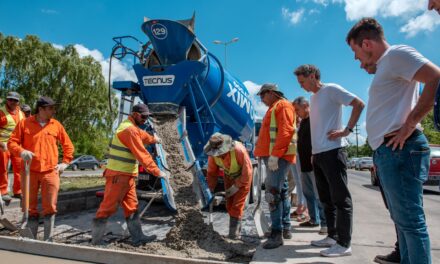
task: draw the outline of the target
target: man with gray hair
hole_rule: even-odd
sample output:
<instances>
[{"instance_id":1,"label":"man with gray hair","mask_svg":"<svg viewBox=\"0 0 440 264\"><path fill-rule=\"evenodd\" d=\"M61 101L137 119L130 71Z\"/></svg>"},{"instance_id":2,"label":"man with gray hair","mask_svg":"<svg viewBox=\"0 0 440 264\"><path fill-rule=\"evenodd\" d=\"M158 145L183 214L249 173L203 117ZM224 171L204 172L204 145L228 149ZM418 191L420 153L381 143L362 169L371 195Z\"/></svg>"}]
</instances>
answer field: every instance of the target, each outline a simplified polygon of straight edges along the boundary
<instances>
[{"instance_id":1,"label":"man with gray hair","mask_svg":"<svg viewBox=\"0 0 440 264\"><path fill-rule=\"evenodd\" d=\"M300 227L314 227L321 226L319 233L322 234L327 234L327 226L324 211L319 199L313 167L311 160L312 156L312 145L310 127L310 117L309 119L310 109L308 100L303 97L298 97L292 102L296 113L301 119L300 125L298 129L298 138L297 145L299 160L301 171L302 189L307 203L307 207L309 212L310 220L299 224Z\"/></svg>"},{"instance_id":2,"label":"man with gray hair","mask_svg":"<svg viewBox=\"0 0 440 264\"><path fill-rule=\"evenodd\" d=\"M347 184L347 152L344 148L347 144L345 137L351 133L365 105L360 99L337 84L331 83L322 83L320 77L320 70L314 65L305 64L298 67L294 72L301 87L308 92L312 92L311 101L310 118L313 164L319 196L324 208L328 230L328 236L324 239L310 242L314 246L329 248L320 252L321 256L334 257L351 255L351 248L352 218L353 210L351 196ZM353 107L349 121L344 129L342 125L342 105L349 105Z\"/></svg>"}]
</instances>

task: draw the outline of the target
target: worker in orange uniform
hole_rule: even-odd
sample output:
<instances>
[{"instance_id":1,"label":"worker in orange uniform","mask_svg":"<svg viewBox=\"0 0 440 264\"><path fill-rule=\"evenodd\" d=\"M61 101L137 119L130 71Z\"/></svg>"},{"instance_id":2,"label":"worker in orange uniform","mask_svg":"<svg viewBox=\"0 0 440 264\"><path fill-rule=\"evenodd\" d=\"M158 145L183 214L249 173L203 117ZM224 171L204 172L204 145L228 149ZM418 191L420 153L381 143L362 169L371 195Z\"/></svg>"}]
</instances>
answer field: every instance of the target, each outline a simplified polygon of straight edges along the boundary
<instances>
[{"instance_id":1,"label":"worker in orange uniform","mask_svg":"<svg viewBox=\"0 0 440 264\"><path fill-rule=\"evenodd\" d=\"M31 114L31 107L29 105L25 104L23 104L22 106L21 104L21 109L25 116L25 118L28 118Z\"/></svg>"},{"instance_id":2,"label":"worker in orange uniform","mask_svg":"<svg viewBox=\"0 0 440 264\"><path fill-rule=\"evenodd\" d=\"M119 204L123 207L128 229L132 239L133 245L138 246L154 240L156 236L147 236L143 234L140 219L138 212L138 202L135 181L138 174L138 160L148 172L157 177L167 177L166 173L159 169L146 149L144 145L148 144L161 143L160 137L152 136L139 128L148 118L150 113L146 104L138 104L133 107L131 115L119 125L112 140L108 157L108 164L103 174L106 179L104 198L100 205L92 224L92 244L101 244L108 218L116 212Z\"/></svg>"},{"instance_id":3,"label":"worker in orange uniform","mask_svg":"<svg viewBox=\"0 0 440 264\"><path fill-rule=\"evenodd\" d=\"M269 205L271 222L272 222L270 236L263 246L266 249L272 249L283 245L283 239L291 239L290 209L291 205L288 190L287 174L291 164L295 164L296 153L295 112L291 103L285 99L283 93L279 91L277 85L268 83L263 85L257 94L265 105L269 107L263 119L254 153L266 165L265 198Z\"/></svg>"},{"instance_id":4,"label":"worker in orange uniform","mask_svg":"<svg viewBox=\"0 0 440 264\"><path fill-rule=\"evenodd\" d=\"M6 204L10 202L11 198L8 194L8 164L11 159L14 174L13 189L13 195L16 199L21 197L21 179L20 175L21 159L19 155L11 155L7 147L7 143L13 130L20 121L25 118L25 117L19 106L20 96L17 92L8 92L6 99L6 104L0 108L0 188L2 197Z\"/></svg>"},{"instance_id":5,"label":"worker in orange uniform","mask_svg":"<svg viewBox=\"0 0 440 264\"><path fill-rule=\"evenodd\" d=\"M211 137L208 142L204 147L204 151L208 158L207 179L210 190L214 192L217 182L220 168L224 173L224 185L226 196L226 205L227 211L230 217L229 228L229 237L233 239L238 239L241 231L241 220L243 216L246 199L250 191L252 180L252 164L246 149L239 141L233 141L229 135L219 133L215 133Z\"/></svg>"},{"instance_id":6,"label":"worker in orange uniform","mask_svg":"<svg viewBox=\"0 0 440 264\"><path fill-rule=\"evenodd\" d=\"M35 238L38 230L38 223L39 213L37 209L38 201L38 193L41 186L41 197L44 220L44 241L52 241L55 218L57 211L57 200L60 182L59 175L66 169L73 158L74 147L62 124L53 118L56 111L56 103L49 97L42 96L37 100L36 107L36 114L23 120L17 125L10 138L8 143L8 147L13 155L20 156L24 162L31 161L30 172L29 203L29 216L28 225ZM62 163L58 164L58 144L62 144L63 156ZM21 172L24 173L24 165Z\"/></svg>"}]
</instances>

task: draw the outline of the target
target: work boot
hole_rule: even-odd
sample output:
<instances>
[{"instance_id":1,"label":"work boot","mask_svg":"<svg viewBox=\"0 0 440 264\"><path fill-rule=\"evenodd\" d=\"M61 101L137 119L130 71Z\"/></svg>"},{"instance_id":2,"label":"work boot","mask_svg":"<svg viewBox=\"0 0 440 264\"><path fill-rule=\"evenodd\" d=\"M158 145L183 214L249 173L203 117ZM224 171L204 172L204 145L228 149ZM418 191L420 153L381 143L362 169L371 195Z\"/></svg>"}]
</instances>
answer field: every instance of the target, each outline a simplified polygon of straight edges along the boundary
<instances>
[{"instance_id":1,"label":"work boot","mask_svg":"<svg viewBox=\"0 0 440 264\"><path fill-rule=\"evenodd\" d=\"M283 239L292 239L292 233L290 228L288 229L283 229Z\"/></svg>"},{"instance_id":2,"label":"work boot","mask_svg":"<svg viewBox=\"0 0 440 264\"><path fill-rule=\"evenodd\" d=\"M241 220L237 218L233 217L230 217L229 228L229 236L227 236L231 239L238 239L240 238L241 228Z\"/></svg>"},{"instance_id":3,"label":"work boot","mask_svg":"<svg viewBox=\"0 0 440 264\"><path fill-rule=\"evenodd\" d=\"M107 218L94 218L92 224L92 229L91 233L92 239L91 244L95 245L99 245L102 244L102 239L105 233L106 226L107 222Z\"/></svg>"},{"instance_id":4,"label":"work boot","mask_svg":"<svg viewBox=\"0 0 440 264\"><path fill-rule=\"evenodd\" d=\"M282 232L281 230L272 230L271 234L267 241L263 244L263 248L266 249L272 249L277 248L282 245L283 245L283 241Z\"/></svg>"},{"instance_id":5,"label":"work boot","mask_svg":"<svg viewBox=\"0 0 440 264\"><path fill-rule=\"evenodd\" d=\"M28 221L27 226L30 230L35 240L36 239L37 239L38 228L39 222L39 217L37 216L32 216L28 218Z\"/></svg>"},{"instance_id":6,"label":"work boot","mask_svg":"<svg viewBox=\"0 0 440 264\"><path fill-rule=\"evenodd\" d=\"M138 213L137 211L134 213L126 218L127 225L129 232L131 236L133 245L137 247L141 245L152 241L156 239L156 235L148 236L144 235L144 234L142 230L140 218Z\"/></svg>"},{"instance_id":7,"label":"work boot","mask_svg":"<svg viewBox=\"0 0 440 264\"><path fill-rule=\"evenodd\" d=\"M46 215L44 218L44 241L47 241L52 242L54 227L55 218L55 214L51 214L53 215Z\"/></svg>"},{"instance_id":8,"label":"work boot","mask_svg":"<svg viewBox=\"0 0 440 264\"><path fill-rule=\"evenodd\" d=\"M396 263L400 263L400 252L395 250L390 253L391 254L385 255L377 255L374 260L374 262L384 264Z\"/></svg>"},{"instance_id":9,"label":"work boot","mask_svg":"<svg viewBox=\"0 0 440 264\"><path fill-rule=\"evenodd\" d=\"M2 194L1 197L7 207L9 205L12 199L10 195L8 194Z\"/></svg>"}]
</instances>

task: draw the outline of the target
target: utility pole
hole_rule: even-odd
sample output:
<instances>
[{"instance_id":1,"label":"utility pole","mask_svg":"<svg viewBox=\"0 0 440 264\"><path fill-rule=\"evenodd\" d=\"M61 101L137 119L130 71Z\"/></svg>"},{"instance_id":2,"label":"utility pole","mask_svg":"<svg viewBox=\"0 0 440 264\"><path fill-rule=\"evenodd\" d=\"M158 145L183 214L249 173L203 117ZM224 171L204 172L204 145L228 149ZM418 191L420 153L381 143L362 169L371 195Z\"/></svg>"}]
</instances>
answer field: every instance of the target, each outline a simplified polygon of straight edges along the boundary
<instances>
[{"instance_id":1,"label":"utility pole","mask_svg":"<svg viewBox=\"0 0 440 264\"><path fill-rule=\"evenodd\" d=\"M358 140L359 130L359 126L357 123L355 126L354 132L356 136L356 157L359 157L359 151Z\"/></svg>"}]
</instances>

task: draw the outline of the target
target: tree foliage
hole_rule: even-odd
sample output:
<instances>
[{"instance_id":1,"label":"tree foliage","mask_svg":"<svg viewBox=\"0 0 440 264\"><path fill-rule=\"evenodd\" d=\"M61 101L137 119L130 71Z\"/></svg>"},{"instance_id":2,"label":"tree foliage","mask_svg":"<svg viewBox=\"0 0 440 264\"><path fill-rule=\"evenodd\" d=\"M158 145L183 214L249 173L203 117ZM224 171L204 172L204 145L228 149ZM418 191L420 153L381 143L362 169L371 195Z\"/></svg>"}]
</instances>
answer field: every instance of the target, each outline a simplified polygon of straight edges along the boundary
<instances>
[{"instance_id":1,"label":"tree foliage","mask_svg":"<svg viewBox=\"0 0 440 264\"><path fill-rule=\"evenodd\" d=\"M101 71L101 65L91 57L81 58L72 45L59 49L55 48L52 44L41 42L37 36L26 36L23 40L10 36L3 36L0 32L0 97L4 98L7 92L12 90L16 91L22 95L25 103L33 106L40 95L48 96L61 103L57 110L56 118L64 125L75 146L76 153L86 153L102 158L107 147L112 129L112 125L117 114L116 110L117 100L113 94L112 99L113 111L109 111L108 100L108 91L106 83Z\"/></svg>"}]
</instances>

